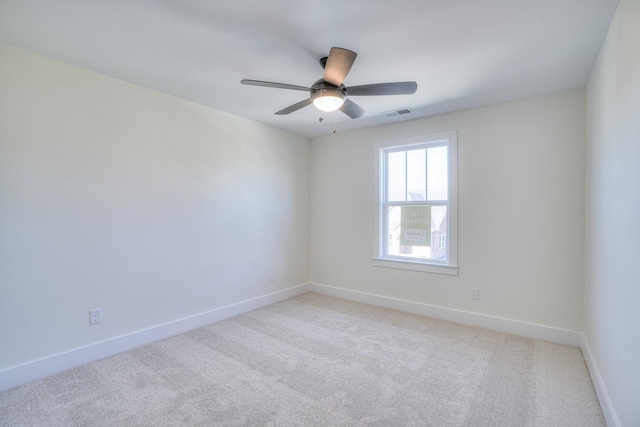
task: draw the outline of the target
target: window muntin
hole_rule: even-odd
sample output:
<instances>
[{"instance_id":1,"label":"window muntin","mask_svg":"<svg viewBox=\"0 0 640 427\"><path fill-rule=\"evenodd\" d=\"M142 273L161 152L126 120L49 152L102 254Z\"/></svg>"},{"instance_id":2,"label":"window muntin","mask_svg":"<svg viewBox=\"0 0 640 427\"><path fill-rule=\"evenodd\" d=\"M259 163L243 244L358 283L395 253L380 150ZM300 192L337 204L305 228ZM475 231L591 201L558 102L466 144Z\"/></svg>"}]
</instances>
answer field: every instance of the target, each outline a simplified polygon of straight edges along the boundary
<instances>
[{"instance_id":1,"label":"window muntin","mask_svg":"<svg viewBox=\"0 0 640 427\"><path fill-rule=\"evenodd\" d=\"M374 255L374 265L452 274L457 274L457 207L456 156L457 144L455 131L438 134L426 135L376 144L377 171L376 184L376 247Z\"/></svg>"}]
</instances>

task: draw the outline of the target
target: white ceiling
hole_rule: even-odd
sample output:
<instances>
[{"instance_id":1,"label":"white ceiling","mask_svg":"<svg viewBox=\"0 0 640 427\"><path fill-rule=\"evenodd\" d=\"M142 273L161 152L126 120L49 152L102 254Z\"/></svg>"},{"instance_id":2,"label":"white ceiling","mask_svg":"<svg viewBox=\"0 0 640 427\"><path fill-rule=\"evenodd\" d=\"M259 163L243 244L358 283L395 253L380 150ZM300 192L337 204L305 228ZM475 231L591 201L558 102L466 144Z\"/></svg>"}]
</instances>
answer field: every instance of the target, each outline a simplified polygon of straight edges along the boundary
<instances>
[{"instance_id":1,"label":"white ceiling","mask_svg":"<svg viewBox=\"0 0 640 427\"><path fill-rule=\"evenodd\" d=\"M255 79L309 86L323 75L318 60L333 46L347 48L359 54L345 82L346 86L385 82L415 80L419 87L414 95L363 97L350 98L368 112L363 118L353 120L338 111L335 122L339 132L570 89L584 87L619 0L327 0L314 2L299 0L0 0L0 41L175 96L310 137L331 133L334 114L325 112L325 123L319 123L320 112L312 106L283 117L272 113L305 98L305 92L240 85L240 79ZM390 118L380 113L407 107L414 113Z\"/></svg>"}]
</instances>

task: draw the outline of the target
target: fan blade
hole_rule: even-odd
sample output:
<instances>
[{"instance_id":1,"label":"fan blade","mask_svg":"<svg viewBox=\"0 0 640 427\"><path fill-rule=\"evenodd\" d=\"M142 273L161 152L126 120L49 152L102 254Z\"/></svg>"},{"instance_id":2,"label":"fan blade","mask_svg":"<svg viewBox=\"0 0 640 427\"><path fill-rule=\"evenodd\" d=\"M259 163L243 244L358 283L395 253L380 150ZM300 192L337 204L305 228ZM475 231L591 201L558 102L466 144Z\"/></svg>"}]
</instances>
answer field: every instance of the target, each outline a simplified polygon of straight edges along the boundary
<instances>
[{"instance_id":1,"label":"fan blade","mask_svg":"<svg viewBox=\"0 0 640 427\"><path fill-rule=\"evenodd\" d=\"M404 82L386 83L363 85L350 87L346 88L348 96L362 96L385 95L393 95L412 94L416 92L417 88L417 84L414 80L409 82Z\"/></svg>"},{"instance_id":2,"label":"fan blade","mask_svg":"<svg viewBox=\"0 0 640 427\"><path fill-rule=\"evenodd\" d=\"M356 119L362 116L367 112L355 103L347 99L343 105L340 110L352 119Z\"/></svg>"},{"instance_id":3,"label":"fan blade","mask_svg":"<svg viewBox=\"0 0 640 427\"><path fill-rule=\"evenodd\" d=\"M277 115L286 115L296 111L306 106L311 104L312 102L310 98L308 98L281 110L275 113Z\"/></svg>"},{"instance_id":4,"label":"fan blade","mask_svg":"<svg viewBox=\"0 0 640 427\"><path fill-rule=\"evenodd\" d=\"M343 82L351 68L356 58L357 54L347 49L332 47L326 62L324 72L323 80L336 86L340 86Z\"/></svg>"},{"instance_id":5,"label":"fan blade","mask_svg":"<svg viewBox=\"0 0 640 427\"><path fill-rule=\"evenodd\" d=\"M310 92L311 88L294 85L279 83L254 80L243 79L240 84L266 87L296 90L305 91Z\"/></svg>"}]
</instances>

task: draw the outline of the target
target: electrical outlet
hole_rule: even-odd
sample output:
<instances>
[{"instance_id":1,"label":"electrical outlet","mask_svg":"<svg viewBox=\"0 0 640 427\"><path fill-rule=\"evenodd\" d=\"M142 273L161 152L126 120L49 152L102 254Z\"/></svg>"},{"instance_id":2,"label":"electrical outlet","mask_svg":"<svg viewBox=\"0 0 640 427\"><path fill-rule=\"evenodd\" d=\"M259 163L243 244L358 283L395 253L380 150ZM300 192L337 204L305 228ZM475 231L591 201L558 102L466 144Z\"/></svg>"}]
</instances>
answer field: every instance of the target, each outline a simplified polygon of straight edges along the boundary
<instances>
[{"instance_id":1,"label":"electrical outlet","mask_svg":"<svg viewBox=\"0 0 640 427\"><path fill-rule=\"evenodd\" d=\"M477 300L479 299L479 289L477 288L472 288L471 291L471 298Z\"/></svg>"},{"instance_id":2,"label":"electrical outlet","mask_svg":"<svg viewBox=\"0 0 640 427\"><path fill-rule=\"evenodd\" d=\"M274 282L275 280L275 274L274 272L270 272L269 275L269 282Z\"/></svg>"},{"instance_id":3,"label":"electrical outlet","mask_svg":"<svg viewBox=\"0 0 640 427\"><path fill-rule=\"evenodd\" d=\"M94 325L100 323L101 323L101 309L92 309L94 310L90 310L90 325Z\"/></svg>"}]
</instances>

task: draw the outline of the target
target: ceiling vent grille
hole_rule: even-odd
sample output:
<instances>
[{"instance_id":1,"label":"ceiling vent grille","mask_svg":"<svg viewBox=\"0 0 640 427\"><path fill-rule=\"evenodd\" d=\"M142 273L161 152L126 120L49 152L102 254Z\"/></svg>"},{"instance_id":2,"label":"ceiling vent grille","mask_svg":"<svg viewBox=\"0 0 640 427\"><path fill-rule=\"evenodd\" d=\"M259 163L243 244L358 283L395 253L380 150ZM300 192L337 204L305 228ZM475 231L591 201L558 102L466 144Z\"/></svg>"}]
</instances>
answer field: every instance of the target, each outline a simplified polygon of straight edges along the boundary
<instances>
[{"instance_id":1,"label":"ceiling vent grille","mask_svg":"<svg viewBox=\"0 0 640 427\"><path fill-rule=\"evenodd\" d=\"M386 112L382 113L381 114L387 117L394 117L396 116L410 114L414 112L408 108L401 108L403 109L399 109Z\"/></svg>"}]
</instances>

